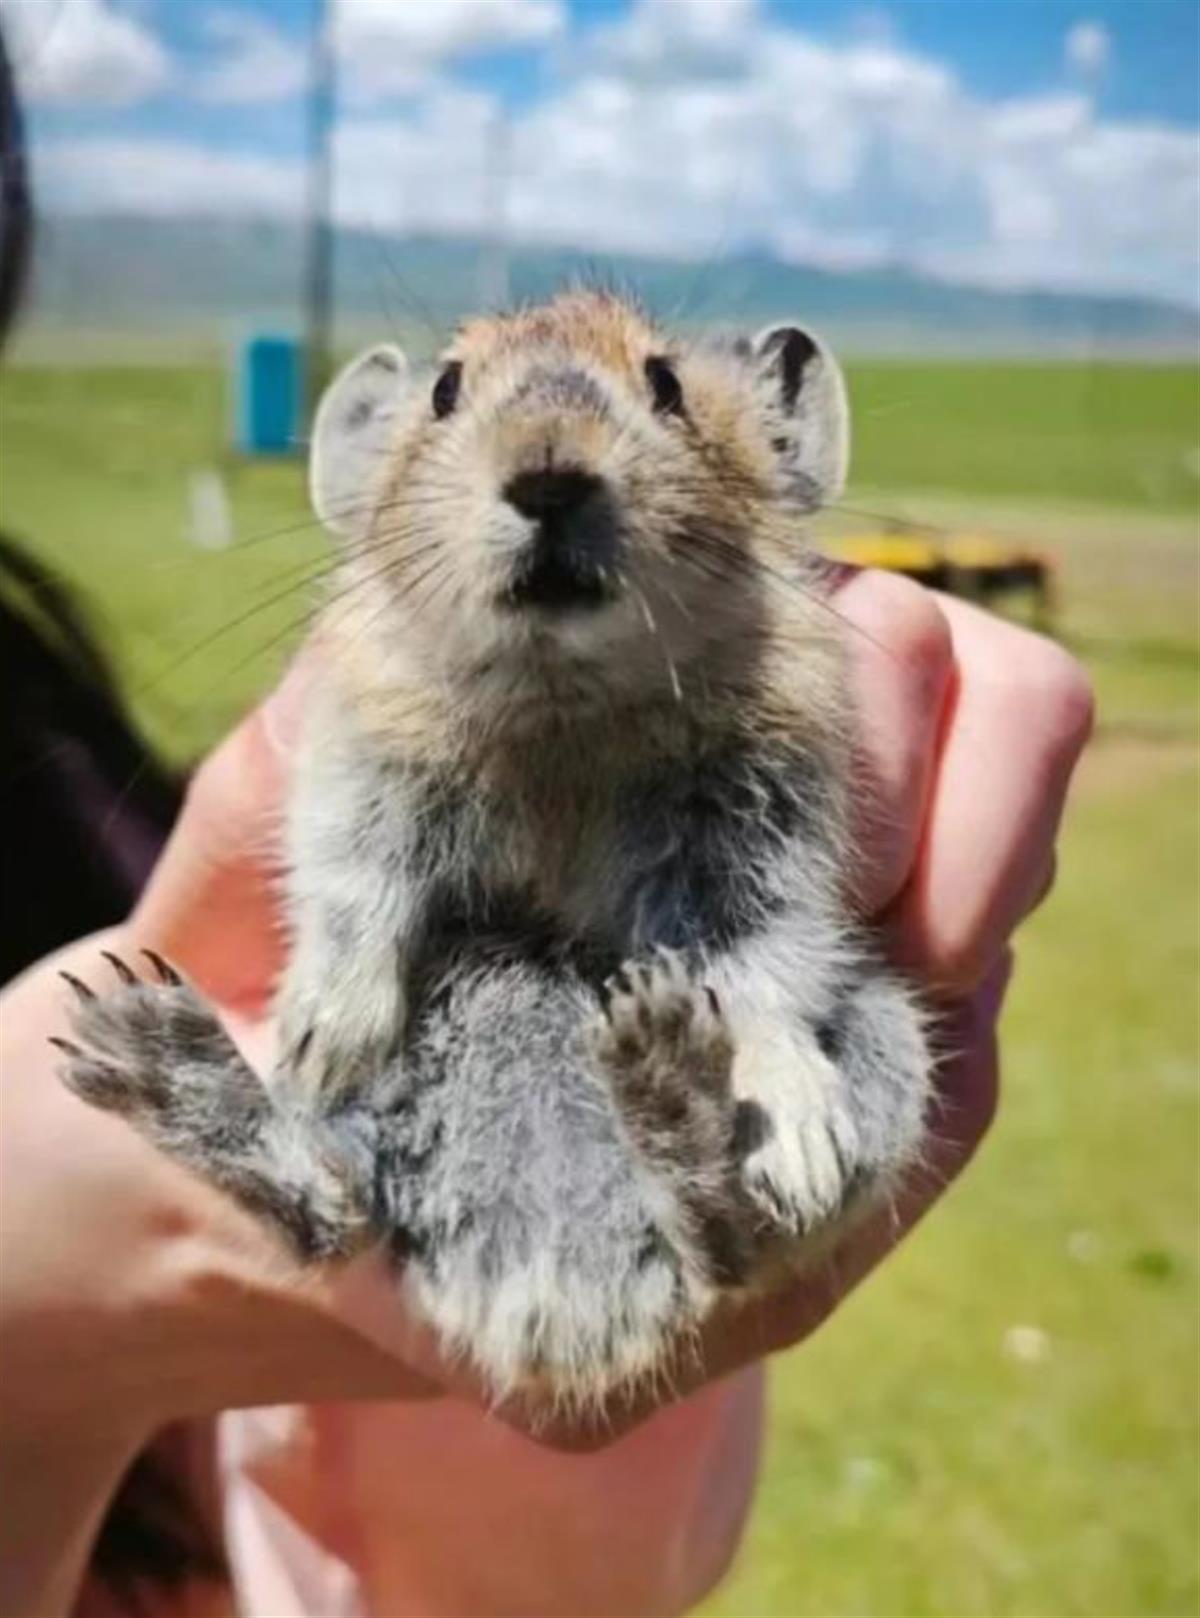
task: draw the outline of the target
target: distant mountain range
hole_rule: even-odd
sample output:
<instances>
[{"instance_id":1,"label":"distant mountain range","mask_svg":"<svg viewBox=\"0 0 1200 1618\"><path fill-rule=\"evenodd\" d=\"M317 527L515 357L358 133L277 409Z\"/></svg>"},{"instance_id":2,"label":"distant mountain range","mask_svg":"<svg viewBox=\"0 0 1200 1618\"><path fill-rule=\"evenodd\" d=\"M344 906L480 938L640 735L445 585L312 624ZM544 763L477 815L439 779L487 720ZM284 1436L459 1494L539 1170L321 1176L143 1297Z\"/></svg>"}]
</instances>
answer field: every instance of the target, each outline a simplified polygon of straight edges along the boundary
<instances>
[{"instance_id":1,"label":"distant mountain range","mask_svg":"<svg viewBox=\"0 0 1200 1618\"><path fill-rule=\"evenodd\" d=\"M1132 296L1098 296L1042 291L996 291L938 281L898 267L837 271L783 262L765 253L744 253L703 263L588 254L568 249L515 246L502 259L489 245L462 239L395 238L346 229L335 237L336 295L339 335L357 340L363 332L402 332L409 343L423 349L460 316L502 296L535 299L575 277L599 278L636 291L655 312L685 324L718 323L750 328L788 316L811 322L846 347L862 352L1195 354L1200 336L1200 314L1195 310ZM66 216L40 220L29 336L70 330L118 340L124 335L208 342L251 327L299 327L304 255L299 227L278 222Z\"/></svg>"}]
</instances>

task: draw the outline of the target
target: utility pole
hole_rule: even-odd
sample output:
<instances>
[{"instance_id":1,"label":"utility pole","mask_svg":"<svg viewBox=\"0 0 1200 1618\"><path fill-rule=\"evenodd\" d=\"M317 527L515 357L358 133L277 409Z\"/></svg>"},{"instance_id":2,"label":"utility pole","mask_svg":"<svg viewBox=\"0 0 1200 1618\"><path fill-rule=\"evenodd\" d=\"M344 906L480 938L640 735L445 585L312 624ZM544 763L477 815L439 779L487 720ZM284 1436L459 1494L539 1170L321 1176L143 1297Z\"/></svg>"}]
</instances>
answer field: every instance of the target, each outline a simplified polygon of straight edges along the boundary
<instances>
[{"instance_id":1,"label":"utility pole","mask_svg":"<svg viewBox=\"0 0 1200 1618\"><path fill-rule=\"evenodd\" d=\"M310 415L326 382L329 367L332 320L332 280L334 243L332 221L333 182L332 131L337 99L337 70L333 10L336 0L311 0L313 16L310 50L305 272L306 389Z\"/></svg>"},{"instance_id":2,"label":"utility pole","mask_svg":"<svg viewBox=\"0 0 1200 1618\"><path fill-rule=\"evenodd\" d=\"M512 168L512 130L510 117L504 107L498 107L488 127L482 159L483 173L483 240L478 271L478 303L482 311L500 311L508 304L510 293L509 237L509 196Z\"/></svg>"}]
</instances>

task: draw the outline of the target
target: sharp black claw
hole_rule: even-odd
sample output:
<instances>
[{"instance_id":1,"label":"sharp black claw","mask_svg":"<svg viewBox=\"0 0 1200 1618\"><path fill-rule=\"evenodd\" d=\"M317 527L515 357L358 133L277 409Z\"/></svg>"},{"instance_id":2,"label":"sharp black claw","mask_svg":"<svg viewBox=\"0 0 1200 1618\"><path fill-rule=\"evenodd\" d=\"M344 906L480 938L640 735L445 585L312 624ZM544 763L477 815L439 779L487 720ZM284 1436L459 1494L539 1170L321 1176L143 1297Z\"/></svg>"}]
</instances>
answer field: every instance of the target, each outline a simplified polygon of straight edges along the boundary
<instances>
[{"instance_id":1,"label":"sharp black claw","mask_svg":"<svg viewBox=\"0 0 1200 1618\"><path fill-rule=\"evenodd\" d=\"M171 986L180 986L184 981L178 972L157 952L148 948L142 948L140 953L149 960L161 982Z\"/></svg>"},{"instance_id":2,"label":"sharp black claw","mask_svg":"<svg viewBox=\"0 0 1200 1618\"><path fill-rule=\"evenodd\" d=\"M97 997L94 991L77 977L71 973L61 969L58 975L66 982L80 1001L84 1003L94 1001Z\"/></svg>"},{"instance_id":3,"label":"sharp black claw","mask_svg":"<svg viewBox=\"0 0 1200 1618\"><path fill-rule=\"evenodd\" d=\"M122 983L126 985L134 985L138 980L136 975L122 959L110 951L101 951L101 953L110 964Z\"/></svg>"},{"instance_id":4,"label":"sharp black claw","mask_svg":"<svg viewBox=\"0 0 1200 1618\"><path fill-rule=\"evenodd\" d=\"M721 1013L720 1003L717 994L711 987L706 985L705 991L710 1009L714 1017L720 1017Z\"/></svg>"},{"instance_id":5,"label":"sharp black claw","mask_svg":"<svg viewBox=\"0 0 1200 1618\"><path fill-rule=\"evenodd\" d=\"M66 1039L56 1036L48 1036L48 1042L72 1058L83 1058L85 1054L82 1049Z\"/></svg>"}]
</instances>

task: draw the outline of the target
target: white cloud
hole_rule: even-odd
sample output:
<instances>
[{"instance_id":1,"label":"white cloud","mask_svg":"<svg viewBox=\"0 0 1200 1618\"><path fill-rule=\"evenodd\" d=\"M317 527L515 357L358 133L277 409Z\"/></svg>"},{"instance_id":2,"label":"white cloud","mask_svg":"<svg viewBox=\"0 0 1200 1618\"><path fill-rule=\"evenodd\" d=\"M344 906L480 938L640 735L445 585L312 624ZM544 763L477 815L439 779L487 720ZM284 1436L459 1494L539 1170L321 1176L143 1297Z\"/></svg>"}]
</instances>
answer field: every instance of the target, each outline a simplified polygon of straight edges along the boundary
<instances>
[{"instance_id":1,"label":"white cloud","mask_svg":"<svg viewBox=\"0 0 1200 1618\"><path fill-rule=\"evenodd\" d=\"M492 168L488 155L495 137L497 110L490 97L444 84L422 98L409 118L365 117L348 121L337 130L334 151L339 216L343 221L384 233L410 229L461 234L478 232L489 215Z\"/></svg>"},{"instance_id":2,"label":"white cloud","mask_svg":"<svg viewBox=\"0 0 1200 1618\"><path fill-rule=\"evenodd\" d=\"M994 284L1025 284L1153 291L1197 302L1200 229L1200 146L1195 131L1154 123L1103 120L1088 95L1076 92L995 102L971 94L944 64L892 42L877 28L832 45L775 24L747 0L641 0L625 23L602 32L592 67L581 50L572 76L519 124L512 210L520 230L609 246L710 255L740 244L766 246L785 256L852 265L893 260Z\"/></svg>"},{"instance_id":3,"label":"white cloud","mask_svg":"<svg viewBox=\"0 0 1200 1618\"><path fill-rule=\"evenodd\" d=\"M441 68L472 55L517 46L544 46L566 28L565 0L332 0L329 22L339 68L339 97L342 102L360 110L397 97L407 98L436 88ZM210 12L204 22L211 37L226 47L223 59L194 78L188 92L208 102L264 103L288 99L304 91L308 72L308 39L294 37L246 11L222 9Z\"/></svg>"},{"instance_id":4,"label":"white cloud","mask_svg":"<svg viewBox=\"0 0 1200 1618\"><path fill-rule=\"evenodd\" d=\"M1106 26L1098 21L1079 21L1067 31L1064 41L1064 60L1068 69L1087 79L1099 77L1108 65L1112 49L1112 37Z\"/></svg>"},{"instance_id":5,"label":"white cloud","mask_svg":"<svg viewBox=\"0 0 1200 1618\"><path fill-rule=\"evenodd\" d=\"M0 12L23 98L36 103L120 106L142 101L166 88L172 79L172 64L164 47L146 25L118 0L0 0Z\"/></svg>"},{"instance_id":6,"label":"white cloud","mask_svg":"<svg viewBox=\"0 0 1200 1618\"><path fill-rule=\"evenodd\" d=\"M143 15L150 8L136 0L0 0L0 14L13 49L23 94L30 101L75 105L129 105L145 100L174 82L184 96L204 102L252 105L288 100L304 91L308 69L307 43L237 5L217 6L200 15L201 27L217 48L217 59L180 72ZM441 68L476 54L508 48L546 46L566 31L565 0L333 0L331 15L345 101L358 107L431 89ZM183 5L184 0L159 0L159 4ZM718 8L731 0L712 0Z\"/></svg>"},{"instance_id":7,"label":"white cloud","mask_svg":"<svg viewBox=\"0 0 1200 1618\"><path fill-rule=\"evenodd\" d=\"M972 247L933 259L935 267L976 280L1004 284L1153 291L1195 304L1200 300L1200 146L1194 133L1151 123L1099 122L1090 112L1077 116L1070 131L1041 140L1032 134L1039 120L1031 115L1019 137L993 138L980 170L988 210L986 238Z\"/></svg>"},{"instance_id":8,"label":"white cloud","mask_svg":"<svg viewBox=\"0 0 1200 1618\"><path fill-rule=\"evenodd\" d=\"M219 59L194 75L187 89L199 101L221 104L259 104L288 99L301 93L307 82L308 65L304 47L249 13L232 10L219 10L209 13L204 20L205 31L221 52Z\"/></svg>"},{"instance_id":9,"label":"white cloud","mask_svg":"<svg viewBox=\"0 0 1200 1618\"><path fill-rule=\"evenodd\" d=\"M478 232L494 222L501 169L506 170L505 209L513 236L611 250L715 257L737 248L763 248L790 259L853 267L892 262L980 283L1142 291L1200 302L1200 144L1195 131L1157 122L1104 119L1082 87L1000 101L972 94L944 64L868 30L829 44L773 22L754 0L641 0L623 22L597 31L592 51L571 50L544 94L505 118L494 98L455 82L436 62L476 41L554 33L558 7L461 0L399 5L342 0L343 16L381 29L375 89L407 79L408 99L385 108L349 107L339 128L335 148L339 217L373 229ZM159 144L142 164L158 206L181 212L209 207L281 209L280 190L272 165ZM119 191L123 206L136 206L139 183L77 146L57 152L55 186L97 206ZM412 53L396 50L406 30Z\"/></svg>"},{"instance_id":10,"label":"white cloud","mask_svg":"<svg viewBox=\"0 0 1200 1618\"><path fill-rule=\"evenodd\" d=\"M298 213L303 193L303 169L300 163L216 150L189 142L166 139L114 138L60 139L35 150L34 175L36 194L50 198L57 209L79 213L124 213L165 217L190 214L253 217L287 216Z\"/></svg>"},{"instance_id":11,"label":"white cloud","mask_svg":"<svg viewBox=\"0 0 1200 1618\"><path fill-rule=\"evenodd\" d=\"M347 100L362 103L410 93L426 85L438 67L474 54L516 46L543 46L558 37L566 28L565 0L334 0L333 26Z\"/></svg>"},{"instance_id":12,"label":"white cloud","mask_svg":"<svg viewBox=\"0 0 1200 1618\"><path fill-rule=\"evenodd\" d=\"M642 0L629 17L618 24L596 30L584 47L590 53L634 76L661 82L684 79L700 74L725 74L743 69L760 25L759 0Z\"/></svg>"}]
</instances>

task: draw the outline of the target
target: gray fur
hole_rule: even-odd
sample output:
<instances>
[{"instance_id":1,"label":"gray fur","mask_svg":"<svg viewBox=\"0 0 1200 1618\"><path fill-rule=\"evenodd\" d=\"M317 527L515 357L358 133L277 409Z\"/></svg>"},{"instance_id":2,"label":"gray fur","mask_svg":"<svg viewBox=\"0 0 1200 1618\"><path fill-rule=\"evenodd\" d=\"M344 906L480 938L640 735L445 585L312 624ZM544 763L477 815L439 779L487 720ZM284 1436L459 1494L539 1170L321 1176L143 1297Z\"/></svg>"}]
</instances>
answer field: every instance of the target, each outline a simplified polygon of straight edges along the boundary
<instances>
[{"instance_id":1,"label":"gray fur","mask_svg":"<svg viewBox=\"0 0 1200 1618\"><path fill-rule=\"evenodd\" d=\"M401 349L389 344L371 349L346 366L327 391L314 422L314 451L310 465L310 492L315 511L331 530L349 538L366 533L372 521L374 501L374 474L396 427L399 403L408 388L408 363Z\"/></svg>"},{"instance_id":2,"label":"gray fur","mask_svg":"<svg viewBox=\"0 0 1200 1618\"><path fill-rule=\"evenodd\" d=\"M300 1254L317 1259L344 1256L362 1243L368 1211L361 1200L359 1178L348 1170L347 1144L336 1131L314 1126L310 1113L271 1095L243 1058L212 1011L187 985L149 984L121 971L114 957L120 980L113 993L76 999L72 1030L82 1045L59 1041L67 1059L61 1071L74 1092L93 1106L123 1115L154 1143L280 1227Z\"/></svg>"},{"instance_id":3,"label":"gray fur","mask_svg":"<svg viewBox=\"0 0 1200 1618\"><path fill-rule=\"evenodd\" d=\"M503 349L502 375L470 378L466 420L392 422L403 366L366 360L334 386L316 451L325 496L338 483L347 435L398 437L420 496L422 476L449 478L454 435L485 430L487 401L521 400L520 422L497 402L493 495L461 560L446 530L451 565L436 621L399 589L382 641L364 619L327 627L338 665L314 709L289 814L291 961L279 999L279 1068L265 1089L187 986L123 984L101 1000L80 999L63 1075L85 1100L125 1114L154 1141L278 1224L307 1256L340 1256L380 1240L392 1251L409 1293L452 1349L470 1357L498 1393L531 1384L578 1404L667 1369L724 1293L753 1288L781 1261L800 1266L857 1206L888 1191L919 1151L930 1070L921 1017L909 991L881 969L844 905L845 689L827 625L804 590L780 601L732 559L717 587L687 570L690 537L709 567L728 557L686 505L702 475L755 483L757 445L797 422L808 447L784 452L785 482L721 507L746 546L782 543L781 510L801 475L823 493L842 475L844 396L829 352L786 336L734 356L730 373L682 370L687 421L596 408L626 382L586 355L564 370L554 308L528 319L530 351ZM640 571L643 615L624 588L585 620L492 608L528 537L501 493L514 467L565 463L565 447L609 487L623 529L608 537ZM745 472L722 473L694 444L709 386L746 389ZM357 445L355 479L382 488ZM566 310L611 323L612 306ZM389 518L368 530L382 544Z\"/></svg>"},{"instance_id":4,"label":"gray fur","mask_svg":"<svg viewBox=\"0 0 1200 1618\"><path fill-rule=\"evenodd\" d=\"M802 510L815 511L837 499L844 486L849 457L849 410L841 371L825 343L809 331L792 325L764 329L752 345L761 381L776 410L773 438L791 494Z\"/></svg>"}]
</instances>

